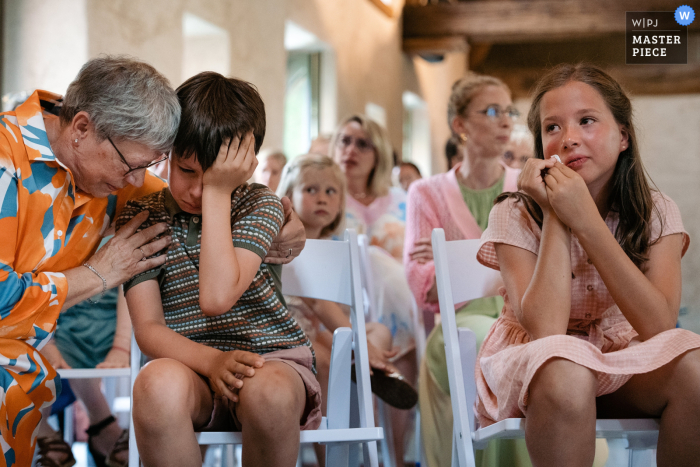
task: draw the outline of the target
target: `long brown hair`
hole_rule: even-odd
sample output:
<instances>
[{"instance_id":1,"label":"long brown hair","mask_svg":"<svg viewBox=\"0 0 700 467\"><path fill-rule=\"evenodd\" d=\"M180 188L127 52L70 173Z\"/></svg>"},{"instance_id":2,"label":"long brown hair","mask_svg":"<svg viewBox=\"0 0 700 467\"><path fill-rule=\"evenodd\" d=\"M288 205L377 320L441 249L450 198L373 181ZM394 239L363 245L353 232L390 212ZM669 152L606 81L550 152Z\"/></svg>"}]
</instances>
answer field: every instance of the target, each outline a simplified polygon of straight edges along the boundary
<instances>
[{"instance_id":1,"label":"long brown hair","mask_svg":"<svg viewBox=\"0 0 700 467\"><path fill-rule=\"evenodd\" d=\"M622 87L611 77L601 69L591 64L580 63L575 65L569 64L558 65L545 74L536 85L533 102L528 115L528 126L535 139L535 157L544 159L544 153L541 130L540 109L542 98L548 92L564 85L571 81L577 81L590 85L600 94L617 122L626 129L628 136L628 147L619 154L612 180L612 184L609 202L610 209L619 213L619 223L615 232L615 237L629 258L640 268L648 259L648 250L658 239L651 239L652 212L662 221L652 197L652 189L641 159L633 121L631 102ZM498 203L513 196L524 204L528 212L541 228L543 216L541 208L531 197L522 192L501 194L494 203Z\"/></svg>"}]
</instances>

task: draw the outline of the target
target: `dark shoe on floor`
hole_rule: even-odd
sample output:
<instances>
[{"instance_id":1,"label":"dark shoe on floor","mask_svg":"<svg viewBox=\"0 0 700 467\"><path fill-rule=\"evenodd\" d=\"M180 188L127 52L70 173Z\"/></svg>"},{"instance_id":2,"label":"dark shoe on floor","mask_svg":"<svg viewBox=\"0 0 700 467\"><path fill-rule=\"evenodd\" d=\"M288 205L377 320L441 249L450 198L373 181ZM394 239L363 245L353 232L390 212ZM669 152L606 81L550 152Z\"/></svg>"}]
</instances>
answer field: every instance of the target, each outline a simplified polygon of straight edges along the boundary
<instances>
[{"instance_id":1,"label":"dark shoe on floor","mask_svg":"<svg viewBox=\"0 0 700 467\"><path fill-rule=\"evenodd\" d=\"M99 422L89 426L86 432L88 436L88 441L87 446L96 466L97 467L107 467L106 461L107 455L99 451L93 444L93 438L97 437L109 425L116 422L115 416L111 415Z\"/></svg>"},{"instance_id":2,"label":"dark shoe on floor","mask_svg":"<svg viewBox=\"0 0 700 467\"><path fill-rule=\"evenodd\" d=\"M60 437L46 437L44 438L37 438L37 443L39 450L37 460L35 464L36 467L70 467L74 465L76 461L72 453L71 447ZM60 458L64 460L58 461L54 459L56 457ZM60 454L56 455L51 456L51 454Z\"/></svg>"},{"instance_id":3,"label":"dark shoe on floor","mask_svg":"<svg viewBox=\"0 0 700 467\"><path fill-rule=\"evenodd\" d=\"M114 447L107 458L106 463L107 467L128 467L129 433L127 429L123 430ZM123 455L124 451L127 455ZM119 459L124 458L123 461Z\"/></svg>"},{"instance_id":4,"label":"dark shoe on floor","mask_svg":"<svg viewBox=\"0 0 700 467\"><path fill-rule=\"evenodd\" d=\"M409 384L401 374L397 373L392 373L388 374L380 370L373 369L370 378L372 392L389 405L396 408L405 410L410 409L416 405L418 401L418 395L414 388ZM355 364L351 368L351 378L353 382L356 382Z\"/></svg>"}]
</instances>

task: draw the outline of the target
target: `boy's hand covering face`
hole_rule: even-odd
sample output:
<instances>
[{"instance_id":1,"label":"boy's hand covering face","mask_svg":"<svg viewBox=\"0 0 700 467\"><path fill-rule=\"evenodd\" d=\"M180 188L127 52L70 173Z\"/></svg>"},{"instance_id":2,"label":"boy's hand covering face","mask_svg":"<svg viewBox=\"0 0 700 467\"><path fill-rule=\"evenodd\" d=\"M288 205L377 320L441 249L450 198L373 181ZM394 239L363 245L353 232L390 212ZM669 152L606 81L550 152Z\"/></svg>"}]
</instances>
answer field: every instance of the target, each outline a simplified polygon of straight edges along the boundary
<instances>
[{"instance_id":1,"label":"boy's hand covering face","mask_svg":"<svg viewBox=\"0 0 700 467\"><path fill-rule=\"evenodd\" d=\"M225 140L220 149L214 164L203 173L203 183L204 189L209 188L223 192L229 195L238 187L251 178L258 163L255 153L255 140L252 133L248 133L241 139L237 137L232 140Z\"/></svg>"}]
</instances>

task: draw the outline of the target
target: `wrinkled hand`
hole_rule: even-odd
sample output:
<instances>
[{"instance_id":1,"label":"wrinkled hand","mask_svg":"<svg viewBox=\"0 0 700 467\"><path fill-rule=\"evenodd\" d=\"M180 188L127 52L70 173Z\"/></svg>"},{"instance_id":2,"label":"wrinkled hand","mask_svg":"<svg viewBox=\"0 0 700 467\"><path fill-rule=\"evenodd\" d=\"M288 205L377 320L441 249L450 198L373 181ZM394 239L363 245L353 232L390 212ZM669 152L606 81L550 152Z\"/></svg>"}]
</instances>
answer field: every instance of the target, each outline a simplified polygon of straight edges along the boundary
<instances>
[{"instance_id":1,"label":"wrinkled hand","mask_svg":"<svg viewBox=\"0 0 700 467\"><path fill-rule=\"evenodd\" d=\"M595 216L600 216L596 205L584 180L578 173L558 161L548 172L544 179L550 205L559 219L573 231L577 232L591 225L590 220Z\"/></svg>"},{"instance_id":2,"label":"wrinkled hand","mask_svg":"<svg viewBox=\"0 0 700 467\"><path fill-rule=\"evenodd\" d=\"M149 216L148 211L143 211L137 215L126 224L101 248L87 261L106 279L108 289L116 286L136 275L164 264L166 256L150 257L156 253L168 247L171 242L171 238L168 234L157 240L152 240L157 236L163 234L168 228L167 224L163 223L156 224L136 233L138 228Z\"/></svg>"},{"instance_id":3,"label":"wrinkled hand","mask_svg":"<svg viewBox=\"0 0 700 467\"><path fill-rule=\"evenodd\" d=\"M547 211L549 207L549 202L547 196L547 192L543 172L554 166L556 160L551 158L544 160L536 158L529 158L519 175L517 185L519 189L533 198L538 204L543 211Z\"/></svg>"},{"instance_id":4,"label":"wrinkled hand","mask_svg":"<svg viewBox=\"0 0 700 467\"><path fill-rule=\"evenodd\" d=\"M413 249L409 253L410 259L419 263L420 264L424 264L428 262L433 260L433 253L431 239L429 238L421 238L415 242Z\"/></svg>"},{"instance_id":5,"label":"wrinkled hand","mask_svg":"<svg viewBox=\"0 0 700 467\"><path fill-rule=\"evenodd\" d=\"M237 392L243 385L243 380L236 377L236 373L245 377L252 377L255 373L255 368L261 368L265 361L263 357L257 354L248 351L234 350L235 351L223 352L212 362L213 370L208 378L210 388L218 395L225 397L234 402L238 402L238 397Z\"/></svg>"},{"instance_id":6,"label":"wrinkled hand","mask_svg":"<svg viewBox=\"0 0 700 467\"><path fill-rule=\"evenodd\" d=\"M306 238L304 227L297 214L293 211L291 202L286 196L281 199L283 205L285 216L285 223L277 236L271 245L267 255L264 260L265 263L274 264L287 264L300 254L304 247Z\"/></svg>"},{"instance_id":7,"label":"wrinkled hand","mask_svg":"<svg viewBox=\"0 0 700 467\"><path fill-rule=\"evenodd\" d=\"M393 373L398 371L394 365L390 363L389 359L393 357L398 353L398 349L394 349L387 351L382 350L367 342L370 370L370 374L372 374L372 369L375 369L383 371L388 374Z\"/></svg>"},{"instance_id":8,"label":"wrinkled hand","mask_svg":"<svg viewBox=\"0 0 700 467\"><path fill-rule=\"evenodd\" d=\"M96 368L124 368L130 366L130 354L120 349L112 348L105 357L104 361L96 365Z\"/></svg>"},{"instance_id":9,"label":"wrinkled hand","mask_svg":"<svg viewBox=\"0 0 700 467\"><path fill-rule=\"evenodd\" d=\"M231 140L226 139L220 148L217 156L212 166L205 171L203 175L203 190L213 189L229 195L238 187L251 178L258 163L255 152L255 139L251 131L245 135L242 139L236 137Z\"/></svg>"},{"instance_id":10,"label":"wrinkled hand","mask_svg":"<svg viewBox=\"0 0 700 467\"><path fill-rule=\"evenodd\" d=\"M71 367L67 364L59 350L53 341L49 341L43 348L41 352L46 358L54 369L70 369Z\"/></svg>"}]
</instances>

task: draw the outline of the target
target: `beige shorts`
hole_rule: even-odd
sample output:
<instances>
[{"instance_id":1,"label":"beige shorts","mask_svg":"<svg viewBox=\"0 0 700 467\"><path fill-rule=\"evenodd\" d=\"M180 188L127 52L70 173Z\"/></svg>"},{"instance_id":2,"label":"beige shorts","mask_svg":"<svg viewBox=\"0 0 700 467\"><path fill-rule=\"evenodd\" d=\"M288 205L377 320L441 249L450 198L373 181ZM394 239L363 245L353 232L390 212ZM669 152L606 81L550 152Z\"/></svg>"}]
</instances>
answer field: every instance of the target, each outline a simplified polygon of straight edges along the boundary
<instances>
[{"instance_id":1,"label":"beige shorts","mask_svg":"<svg viewBox=\"0 0 700 467\"><path fill-rule=\"evenodd\" d=\"M300 376L305 386L306 392L306 404L303 417L300 421L300 430L311 430L316 429L320 426L322 417L321 410L321 388L313 372L313 356L309 347L305 346L300 346L290 349L284 349L263 354L266 362L273 361L280 361L285 363L295 370ZM206 425L196 430L200 431L241 431L242 426L236 414L236 404L228 399L212 393L214 399L211 417Z\"/></svg>"}]
</instances>

